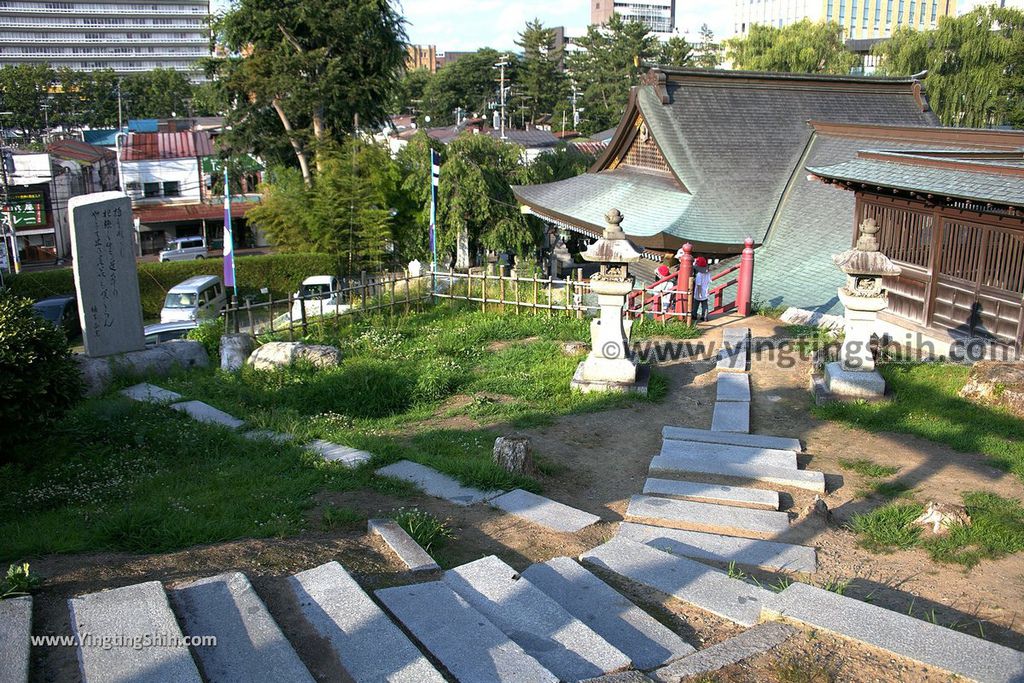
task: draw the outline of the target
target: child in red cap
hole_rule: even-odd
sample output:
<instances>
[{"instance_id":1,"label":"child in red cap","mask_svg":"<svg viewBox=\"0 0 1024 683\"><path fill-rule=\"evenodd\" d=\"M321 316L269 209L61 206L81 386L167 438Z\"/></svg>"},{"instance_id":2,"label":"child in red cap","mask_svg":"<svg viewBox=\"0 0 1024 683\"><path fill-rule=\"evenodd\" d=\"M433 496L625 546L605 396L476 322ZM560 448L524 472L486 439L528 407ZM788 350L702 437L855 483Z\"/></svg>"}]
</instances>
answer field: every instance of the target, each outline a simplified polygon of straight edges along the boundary
<instances>
[{"instance_id":1,"label":"child in red cap","mask_svg":"<svg viewBox=\"0 0 1024 683\"><path fill-rule=\"evenodd\" d=\"M711 276L709 272L707 259L702 256L695 258L694 265L693 320L696 322L706 321L708 316L708 302L709 290L711 283Z\"/></svg>"}]
</instances>

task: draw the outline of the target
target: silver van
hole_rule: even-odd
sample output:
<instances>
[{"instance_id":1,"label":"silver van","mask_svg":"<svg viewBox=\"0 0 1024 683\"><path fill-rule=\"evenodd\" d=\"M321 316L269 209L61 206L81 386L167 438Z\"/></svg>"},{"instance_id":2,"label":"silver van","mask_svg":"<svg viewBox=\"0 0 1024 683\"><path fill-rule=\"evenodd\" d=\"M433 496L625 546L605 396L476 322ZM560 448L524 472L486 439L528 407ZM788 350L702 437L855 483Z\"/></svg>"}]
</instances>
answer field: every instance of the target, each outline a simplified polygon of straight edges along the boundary
<instances>
[{"instance_id":1,"label":"silver van","mask_svg":"<svg viewBox=\"0 0 1024 683\"><path fill-rule=\"evenodd\" d=\"M226 295L219 276L194 276L174 286L168 291L161 313L161 322L163 323L216 318L226 303Z\"/></svg>"},{"instance_id":2,"label":"silver van","mask_svg":"<svg viewBox=\"0 0 1024 683\"><path fill-rule=\"evenodd\" d=\"M185 237L168 241L167 245L159 254L159 262L171 261L204 259L209 257L209 252L204 238L200 237Z\"/></svg>"}]
</instances>

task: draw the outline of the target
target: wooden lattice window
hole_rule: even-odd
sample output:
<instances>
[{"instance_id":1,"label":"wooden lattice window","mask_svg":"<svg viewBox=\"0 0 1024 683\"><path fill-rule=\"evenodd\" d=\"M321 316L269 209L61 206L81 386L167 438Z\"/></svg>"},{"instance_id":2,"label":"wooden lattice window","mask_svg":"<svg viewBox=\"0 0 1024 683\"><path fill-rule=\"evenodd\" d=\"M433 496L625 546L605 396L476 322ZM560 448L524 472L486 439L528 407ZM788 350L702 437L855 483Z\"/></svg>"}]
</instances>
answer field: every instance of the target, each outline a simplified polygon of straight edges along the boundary
<instances>
[{"instance_id":1,"label":"wooden lattice window","mask_svg":"<svg viewBox=\"0 0 1024 683\"><path fill-rule=\"evenodd\" d=\"M1024 294L1024 234L1006 233L993 230L990 233L984 268L982 274L982 285L1012 292Z\"/></svg>"},{"instance_id":2,"label":"wooden lattice window","mask_svg":"<svg viewBox=\"0 0 1024 683\"><path fill-rule=\"evenodd\" d=\"M880 250L894 261L925 269L929 267L933 237L933 216L929 213L918 212L898 207L868 203L864 203L862 218L873 218L880 229L878 235Z\"/></svg>"},{"instance_id":3,"label":"wooden lattice window","mask_svg":"<svg viewBox=\"0 0 1024 683\"><path fill-rule=\"evenodd\" d=\"M647 128L646 123L641 120L639 124L639 130L637 136L628 149L622 160L622 165L668 173L670 169L668 164Z\"/></svg>"},{"instance_id":4,"label":"wooden lattice window","mask_svg":"<svg viewBox=\"0 0 1024 683\"><path fill-rule=\"evenodd\" d=\"M977 281L984 247L985 230L981 226L950 221L944 224L942 244L942 256L939 270L941 274L974 283Z\"/></svg>"}]
</instances>

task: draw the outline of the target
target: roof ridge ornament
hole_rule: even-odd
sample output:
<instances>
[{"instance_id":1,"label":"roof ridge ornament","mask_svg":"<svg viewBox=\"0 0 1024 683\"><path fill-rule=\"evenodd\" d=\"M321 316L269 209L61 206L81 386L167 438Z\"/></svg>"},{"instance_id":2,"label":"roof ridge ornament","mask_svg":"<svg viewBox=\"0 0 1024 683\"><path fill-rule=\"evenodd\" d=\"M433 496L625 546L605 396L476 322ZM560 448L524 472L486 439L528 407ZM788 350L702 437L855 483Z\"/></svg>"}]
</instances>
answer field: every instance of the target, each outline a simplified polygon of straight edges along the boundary
<instances>
[{"instance_id":1,"label":"roof ridge ornament","mask_svg":"<svg viewBox=\"0 0 1024 683\"><path fill-rule=\"evenodd\" d=\"M663 105L669 104L669 98L666 85L667 81L667 76L663 71L656 67L651 67L641 78L641 85L653 87L655 94Z\"/></svg>"}]
</instances>

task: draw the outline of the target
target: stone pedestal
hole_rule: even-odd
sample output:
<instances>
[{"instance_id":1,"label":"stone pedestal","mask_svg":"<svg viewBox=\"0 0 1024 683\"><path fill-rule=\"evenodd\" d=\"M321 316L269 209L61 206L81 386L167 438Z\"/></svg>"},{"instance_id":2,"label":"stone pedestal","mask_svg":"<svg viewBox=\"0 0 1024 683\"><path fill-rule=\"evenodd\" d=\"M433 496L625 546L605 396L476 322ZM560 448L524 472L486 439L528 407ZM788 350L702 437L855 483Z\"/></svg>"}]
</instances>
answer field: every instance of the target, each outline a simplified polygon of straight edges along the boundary
<instances>
[{"instance_id":1,"label":"stone pedestal","mask_svg":"<svg viewBox=\"0 0 1024 683\"><path fill-rule=\"evenodd\" d=\"M826 364L824 378L828 393L835 399L877 399L883 397L885 392L885 381L875 367L875 362L870 345L877 319L877 313L887 307L887 296L883 293L873 296L858 296L841 287L839 297L845 308L845 337L840 349L840 361Z\"/></svg>"},{"instance_id":2,"label":"stone pedestal","mask_svg":"<svg viewBox=\"0 0 1024 683\"><path fill-rule=\"evenodd\" d=\"M586 360L580 363L570 386L585 392L598 391L633 391L646 394L646 381L641 388L638 382L638 370L629 348L629 341L632 322L624 319L622 314L626 296L632 290L633 282L631 277L624 281L613 281L591 280L592 291L597 294L600 308L600 316L591 322L591 351Z\"/></svg>"},{"instance_id":3,"label":"stone pedestal","mask_svg":"<svg viewBox=\"0 0 1024 683\"><path fill-rule=\"evenodd\" d=\"M877 370L865 371L856 371L845 368L841 362L833 362L825 365L824 372L825 383L829 393L835 398L850 399L877 399L884 396L886 386L883 378Z\"/></svg>"}]
</instances>

